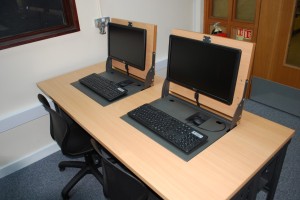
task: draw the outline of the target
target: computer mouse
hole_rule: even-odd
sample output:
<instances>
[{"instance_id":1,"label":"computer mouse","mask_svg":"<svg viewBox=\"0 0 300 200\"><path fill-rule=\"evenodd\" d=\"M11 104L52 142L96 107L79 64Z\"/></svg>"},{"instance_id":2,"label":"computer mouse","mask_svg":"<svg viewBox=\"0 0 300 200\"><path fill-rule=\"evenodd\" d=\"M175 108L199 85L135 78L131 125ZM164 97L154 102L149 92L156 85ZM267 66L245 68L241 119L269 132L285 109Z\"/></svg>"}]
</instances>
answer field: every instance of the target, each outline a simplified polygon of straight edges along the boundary
<instances>
[{"instance_id":1,"label":"computer mouse","mask_svg":"<svg viewBox=\"0 0 300 200\"><path fill-rule=\"evenodd\" d=\"M133 83L134 83L134 82L128 79L129 80L125 80L117 84L121 87L125 87Z\"/></svg>"},{"instance_id":2,"label":"computer mouse","mask_svg":"<svg viewBox=\"0 0 300 200\"><path fill-rule=\"evenodd\" d=\"M201 125L204 121L203 119L199 117L195 117L192 122L194 123L192 124L195 124L197 126Z\"/></svg>"}]
</instances>

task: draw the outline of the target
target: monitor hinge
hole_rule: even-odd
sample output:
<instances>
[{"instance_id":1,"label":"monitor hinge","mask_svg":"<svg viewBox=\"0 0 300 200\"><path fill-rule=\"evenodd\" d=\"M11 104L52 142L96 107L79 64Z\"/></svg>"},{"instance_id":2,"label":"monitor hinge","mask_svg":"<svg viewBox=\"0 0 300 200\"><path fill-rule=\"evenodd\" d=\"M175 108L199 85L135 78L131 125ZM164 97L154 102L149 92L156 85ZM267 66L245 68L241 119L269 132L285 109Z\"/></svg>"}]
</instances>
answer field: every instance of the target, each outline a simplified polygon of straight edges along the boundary
<instances>
[{"instance_id":1,"label":"monitor hinge","mask_svg":"<svg viewBox=\"0 0 300 200\"><path fill-rule=\"evenodd\" d=\"M152 54L152 62L151 67L147 73L144 85L144 89L145 89L151 86L154 81L155 71L155 58L156 54L154 51Z\"/></svg>"},{"instance_id":2,"label":"monitor hinge","mask_svg":"<svg viewBox=\"0 0 300 200\"><path fill-rule=\"evenodd\" d=\"M112 60L109 56L106 61L106 72L112 72L113 71L112 66Z\"/></svg>"},{"instance_id":3,"label":"monitor hinge","mask_svg":"<svg viewBox=\"0 0 300 200\"><path fill-rule=\"evenodd\" d=\"M236 110L235 111L234 115L231 122L230 129L231 131L237 124L237 123L241 118L243 107L245 99L243 98L239 104Z\"/></svg>"},{"instance_id":4,"label":"monitor hinge","mask_svg":"<svg viewBox=\"0 0 300 200\"><path fill-rule=\"evenodd\" d=\"M170 82L166 79L165 78L162 89L162 93L161 98L163 98L169 95L169 88Z\"/></svg>"},{"instance_id":5,"label":"monitor hinge","mask_svg":"<svg viewBox=\"0 0 300 200\"><path fill-rule=\"evenodd\" d=\"M245 83L245 85L242 99L239 104L236 110L235 111L234 115L231 122L231 126L230 129L233 129L237 124L237 123L241 118L242 113L244 105L246 92L247 87L248 83L248 80L246 80Z\"/></svg>"}]
</instances>

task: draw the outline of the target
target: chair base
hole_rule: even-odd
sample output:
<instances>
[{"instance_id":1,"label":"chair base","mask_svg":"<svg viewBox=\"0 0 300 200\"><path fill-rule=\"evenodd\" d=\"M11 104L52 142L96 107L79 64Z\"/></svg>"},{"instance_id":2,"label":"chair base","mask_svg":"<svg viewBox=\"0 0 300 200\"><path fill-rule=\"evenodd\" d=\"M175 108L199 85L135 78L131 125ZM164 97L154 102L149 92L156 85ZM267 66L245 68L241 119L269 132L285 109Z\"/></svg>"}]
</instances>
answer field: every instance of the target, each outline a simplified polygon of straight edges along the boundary
<instances>
[{"instance_id":1,"label":"chair base","mask_svg":"<svg viewBox=\"0 0 300 200\"><path fill-rule=\"evenodd\" d=\"M91 153L84 155L85 160L84 162L82 161L64 161L60 162L58 166L61 171L63 171L66 167L79 168L80 168L80 170L68 183L63 189L61 194L64 200L69 198L69 193L72 188L86 175L89 174L93 174L98 181L103 185L103 178L102 174L98 171L98 168L101 167L100 163L102 162L97 163L93 160L92 155Z\"/></svg>"}]
</instances>

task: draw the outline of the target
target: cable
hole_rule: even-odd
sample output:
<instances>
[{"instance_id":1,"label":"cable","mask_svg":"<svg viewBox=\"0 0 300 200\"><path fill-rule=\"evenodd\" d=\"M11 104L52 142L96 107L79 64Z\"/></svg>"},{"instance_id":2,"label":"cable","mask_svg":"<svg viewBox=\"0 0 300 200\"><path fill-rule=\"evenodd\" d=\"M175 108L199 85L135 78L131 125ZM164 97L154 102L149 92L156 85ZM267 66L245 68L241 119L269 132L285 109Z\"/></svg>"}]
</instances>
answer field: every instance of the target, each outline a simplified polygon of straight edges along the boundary
<instances>
[{"instance_id":1,"label":"cable","mask_svg":"<svg viewBox=\"0 0 300 200\"><path fill-rule=\"evenodd\" d=\"M196 127L202 130L208 131L211 132L219 132L225 130L226 126L225 123L221 122L221 125L222 123L224 127L222 129L212 130L207 129L197 126L190 121L185 123L188 125L191 124L191 125Z\"/></svg>"},{"instance_id":2,"label":"cable","mask_svg":"<svg viewBox=\"0 0 300 200\"><path fill-rule=\"evenodd\" d=\"M197 92L195 92L194 97L196 101L198 107L200 107L199 98L199 93Z\"/></svg>"},{"instance_id":3,"label":"cable","mask_svg":"<svg viewBox=\"0 0 300 200\"><path fill-rule=\"evenodd\" d=\"M127 73L127 76L129 76L129 71L128 64L125 64L125 68Z\"/></svg>"},{"instance_id":4,"label":"cable","mask_svg":"<svg viewBox=\"0 0 300 200\"><path fill-rule=\"evenodd\" d=\"M98 0L98 11L100 15L100 18L102 18L102 11L101 4L101 0Z\"/></svg>"}]
</instances>

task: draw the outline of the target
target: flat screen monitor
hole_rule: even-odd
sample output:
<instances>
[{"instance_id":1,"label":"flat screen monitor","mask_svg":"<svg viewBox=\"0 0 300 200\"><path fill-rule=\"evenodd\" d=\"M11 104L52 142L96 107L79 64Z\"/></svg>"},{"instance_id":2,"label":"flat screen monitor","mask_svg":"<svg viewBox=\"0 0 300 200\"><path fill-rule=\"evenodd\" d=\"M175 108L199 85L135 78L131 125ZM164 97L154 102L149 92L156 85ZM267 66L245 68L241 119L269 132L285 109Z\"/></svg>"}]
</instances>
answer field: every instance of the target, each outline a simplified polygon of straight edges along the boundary
<instances>
[{"instance_id":1,"label":"flat screen monitor","mask_svg":"<svg viewBox=\"0 0 300 200\"><path fill-rule=\"evenodd\" d=\"M167 80L171 81L177 84L190 89L224 103L230 105L232 104L239 67L241 55L241 50L229 47L187 38L173 35L170 35L169 42L169 48L167 72Z\"/></svg>"},{"instance_id":2,"label":"flat screen monitor","mask_svg":"<svg viewBox=\"0 0 300 200\"><path fill-rule=\"evenodd\" d=\"M125 65L129 65L143 71L145 69L146 53L146 49L147 31L144 29L123 25L112 23L108 23L108 56L111 58L121 62L125 64Z\"/></svg>"}]
</instances>

